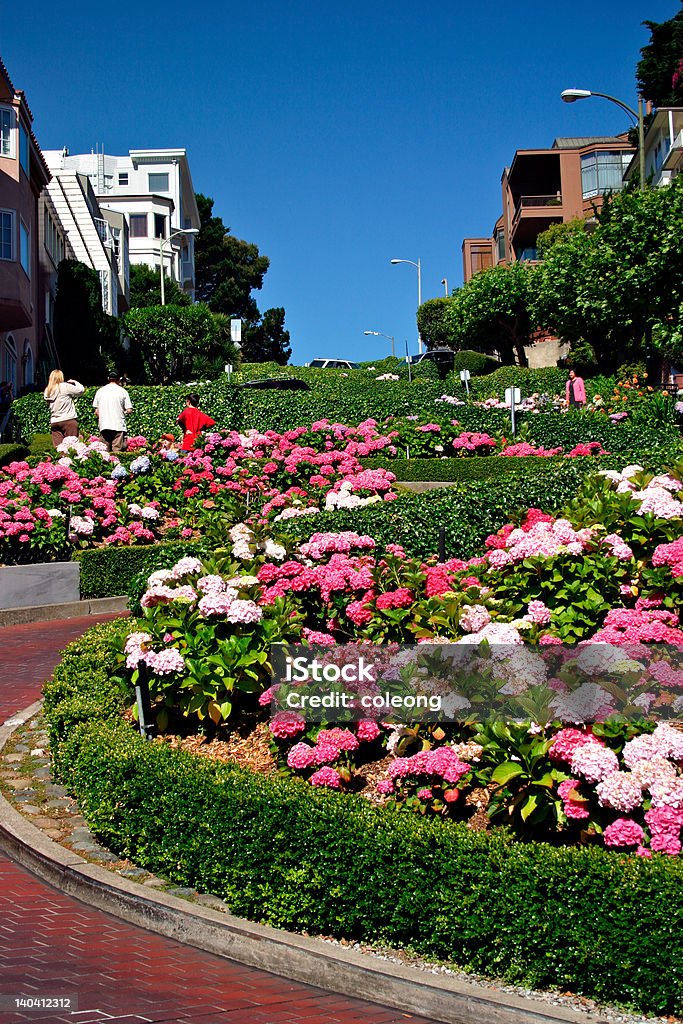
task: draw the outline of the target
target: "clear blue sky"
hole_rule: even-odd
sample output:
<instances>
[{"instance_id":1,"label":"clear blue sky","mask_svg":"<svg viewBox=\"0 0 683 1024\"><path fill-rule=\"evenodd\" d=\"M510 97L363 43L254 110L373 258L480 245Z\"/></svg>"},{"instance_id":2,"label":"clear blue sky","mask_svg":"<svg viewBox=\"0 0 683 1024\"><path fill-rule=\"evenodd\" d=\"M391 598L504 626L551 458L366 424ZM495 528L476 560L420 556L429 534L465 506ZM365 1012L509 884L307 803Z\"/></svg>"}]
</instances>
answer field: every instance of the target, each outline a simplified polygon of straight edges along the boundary
<instances>
[{"instance_id":1,"label":"clear blue sky","mask_svg":"<svg viewBox=\"0 0 683 1024\"><path fill-rule=\"evenodd\" d=\"M670 19L679 9L678 0L598 0L590 5L520 0L516 3L396 0L323 0L262 0L186 3L59 4L38 0L29 5L4 5L0 49L16 87L26 91L41 146L88 153L99 142L112 154L133 148L185 146L196 189L214 197L216 211L236 235L256 243L272 262L263 290L256 295L260 307L285 306L296 363L318 356L374 358L389 352L389 342L362 336L366 328L415 342L416 272L411 266L390 266L391 257L422 261L423 299L443 294L442 277L453 287L462 282L461 247L463 236L489 234L500 211L500 175L516 149L550 145L556 135L612 134L626 129L626 119L613 104L596 99L565 106L558 97L563 88L575 86L611 93L635 105L634 67L649 36L641 21Z\"/></svg>"}]
</instances>

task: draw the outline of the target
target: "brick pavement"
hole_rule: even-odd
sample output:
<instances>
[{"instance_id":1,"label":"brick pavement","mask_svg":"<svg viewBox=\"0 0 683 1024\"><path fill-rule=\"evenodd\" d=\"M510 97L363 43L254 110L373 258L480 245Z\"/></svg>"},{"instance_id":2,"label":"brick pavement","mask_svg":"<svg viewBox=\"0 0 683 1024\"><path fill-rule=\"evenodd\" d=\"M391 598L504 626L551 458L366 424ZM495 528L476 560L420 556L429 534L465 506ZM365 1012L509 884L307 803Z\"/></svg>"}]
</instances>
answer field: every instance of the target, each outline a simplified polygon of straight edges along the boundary
<instances>
[{"instance_id":1,"label":"brick pavement","mask_svg":"<svg viewBox=\"0 0 683 1024\"><path fill-rule=\"evenodd\" d=\"M337 995L277 977L192 948L120 921L48 886L0 853L0 996L15 995L44 997L77 996L78 1012L54 1010L15 1012L0 1010L1 1024L27 1021L73 1024L167 1022L174 1024L406 1024L434 1024L424 1018ZM90 618L0 628L0 723L39 697L41 685L59 661L58 651L97 620Z\"/></svg>"}]
</instances>

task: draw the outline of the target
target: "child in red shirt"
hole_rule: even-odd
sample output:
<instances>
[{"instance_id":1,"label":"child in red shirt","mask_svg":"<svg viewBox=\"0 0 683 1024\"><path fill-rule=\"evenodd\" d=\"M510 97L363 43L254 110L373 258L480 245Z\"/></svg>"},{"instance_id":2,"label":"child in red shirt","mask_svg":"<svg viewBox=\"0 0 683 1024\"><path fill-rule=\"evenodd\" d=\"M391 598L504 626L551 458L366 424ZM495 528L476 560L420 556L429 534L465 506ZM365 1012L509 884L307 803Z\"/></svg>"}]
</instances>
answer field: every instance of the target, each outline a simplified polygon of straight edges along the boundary
<instances>
[{"instance_id":1,"label":"child in red shirt","mask_svg":"<svg viewBox=\"0 0 683 1024\"><path fill-rule=\"evenodd\" d=\"M199 397L195 394L191 394L186 397L186 407L179 416L177 421L182 428L184 434L181 446L182 450L191 450L202 431L215 425L215 421L199 409Z\"/></svg>"}]
</instances>

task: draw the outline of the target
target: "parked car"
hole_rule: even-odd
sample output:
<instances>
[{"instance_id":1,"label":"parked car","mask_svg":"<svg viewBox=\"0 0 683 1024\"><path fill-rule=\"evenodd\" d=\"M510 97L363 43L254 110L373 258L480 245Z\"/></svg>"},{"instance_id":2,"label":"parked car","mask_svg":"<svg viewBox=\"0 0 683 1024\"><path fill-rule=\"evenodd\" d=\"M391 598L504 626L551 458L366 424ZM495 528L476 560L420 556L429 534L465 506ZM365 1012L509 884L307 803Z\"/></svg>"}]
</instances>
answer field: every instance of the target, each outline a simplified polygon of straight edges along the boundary
<instances>
[{"instance_id":1,"label":"parked car","mask_svg":"<svg viewBox=\"0 0 683 1024\"><path fill-rule=\"evenodd\" d=\"M348 370L360 368L358 363L343 359L330 359L316 358L305 365L311 368L327 368Z\"/></svg>"},{"instance_id":2,"label":"parked car","mask_svg":"<svg viewBox=\"0 0 683 1024\"><path fill-rule=\"evenodd\" d=\"M453 369L454 365L455 352L447 348L434 348L425 352L419 357L414 365L418 365L422 363L433 363L436 367L440 376L444 377Z\"/></svg>"}]
</instances>

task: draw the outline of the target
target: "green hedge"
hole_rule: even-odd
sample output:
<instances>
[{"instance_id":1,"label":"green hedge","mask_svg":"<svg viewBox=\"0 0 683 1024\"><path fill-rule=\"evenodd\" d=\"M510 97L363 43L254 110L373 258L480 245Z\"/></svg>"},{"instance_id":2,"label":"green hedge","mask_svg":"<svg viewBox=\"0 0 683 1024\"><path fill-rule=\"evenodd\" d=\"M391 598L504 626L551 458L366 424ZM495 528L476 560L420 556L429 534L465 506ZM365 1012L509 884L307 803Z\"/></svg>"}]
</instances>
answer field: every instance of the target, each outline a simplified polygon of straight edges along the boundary
<instances>
[{"instance_id":1,"label":"green hedge","mask_svg":"<svg viewBox=\"0 0 683 1024\"><path fill-rule=\"evenodd\" d=\"M17 443L11 443L7 444L0 444L0 466L5 466L14 461L23 461L28 457L30 450L28 446Z\"/></svg>"},{"instance_id":2,"label":"green hedge","mask_svg":"<svg viewBox=\"0 0 683 1024\"><path fill-rule=\"evenodd\" d=\"M185 404L184 399L190 390L199 394L202 409L215 418L219 427L228 429L239 426L241 390L224 377L212 382L149 387L133 386L128 388L134 410L127 419L128 432L131 436L141 434L155 441L162 434L176 429L176 419ZM47 405L41 393L33 393L16 400L13 404L16 435L20 441L29 442L35 433L41 434L49 430L49 419ZM80 432L97 434L98 430L92 403L96 388L89 388L76 401Z\"/></svg>"},{"instance_id":3,"label":"green hedge","mask_svg":"<svg viewBox=\"0 0 683 1024\"><path fill-rule=\"evenodd\" d=\"M416 459L390 458L363 459L363 467L372 469L383 468L393 473L399 481L442 481L447 482L474 481L503 478L522 473L526 475L539 475L552 470L563 463L563 459L534 457L502 458L494 456L474 456L458 458L420 458ZM590 468L599 466L599 460L588 458L581 461L585 472Z\"/></svg>"},{"instance_id":4,"label":"green hedge","mask_svg":"<svg viewBox=\"0 0 683 1024\"><path fill-rule=\"evenodd\" d=\"M139 589L139 577L145 577L160 568L168 568L182 556L199 554L203 549L200 543L174 542L165 544L92 548L74 552L74 559L80 563L80 590L82 599L124 595L137 596Z\"/></svg>"},{"instance_id":5,"label":"green hedge","mask_svg":"<svg viewBox=\"0 0 683 1024\"><path fill-rule=\"evenodd\" d=\"M315 532L351 530L374 537L382 547L390 543L401 544L409 555L427 557L436 553L440 527L446 528L446 551L448 557L469 558L478 553L487 535L498 530L516 512L538 505L550 513L562 508L575 493L586 473L583 459L573 459L541 469L535 475L513 473L508 477L498 477L495 481L466 482L421 494L403 493L390 504L381 502L355 509L321 513L316 516L290 520L282 524L283 532L299 544Z\"/></svg>"},{"instance_id":6,"label":"green hedge","mask_svg":"<svg viewBox=\"0 0 683 1024\"><path fill-rule=\"evenodd\" d=\"M516 842L504 829L482 834L453 823L398 814L372 805L361 797L317 791L299 780L257 775L233 765L214 762L145 741L119 719L124 699L114 680L114 650L122 648L121 622L95 628L69 647L44 695L54 763L95 834L117 854L184 886L192 886L227 900L233 913L276 926L370 942L382 942L530 987L553 987L636 1007L640 1012L680 1013L683 987L683 863L680 858L621 856L597 847L554 848L544 844Z\"/></svg>"}]
</instances>

